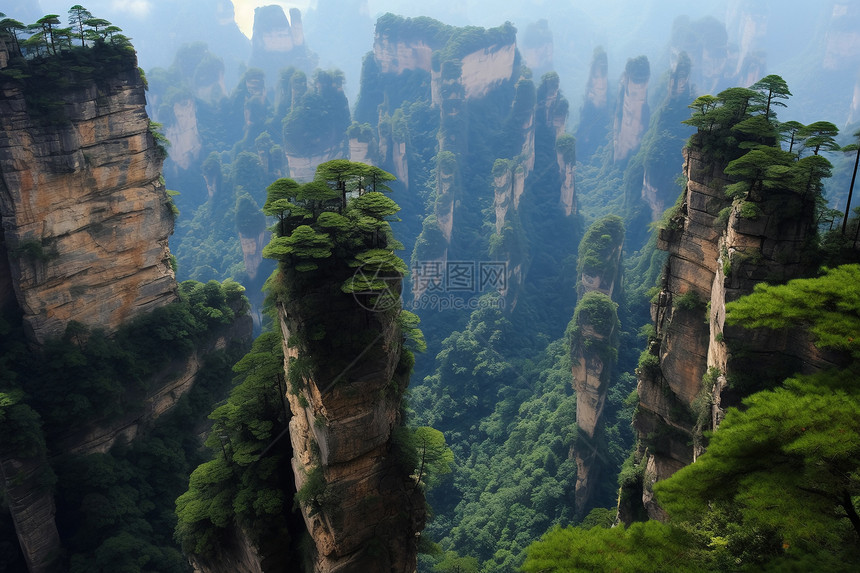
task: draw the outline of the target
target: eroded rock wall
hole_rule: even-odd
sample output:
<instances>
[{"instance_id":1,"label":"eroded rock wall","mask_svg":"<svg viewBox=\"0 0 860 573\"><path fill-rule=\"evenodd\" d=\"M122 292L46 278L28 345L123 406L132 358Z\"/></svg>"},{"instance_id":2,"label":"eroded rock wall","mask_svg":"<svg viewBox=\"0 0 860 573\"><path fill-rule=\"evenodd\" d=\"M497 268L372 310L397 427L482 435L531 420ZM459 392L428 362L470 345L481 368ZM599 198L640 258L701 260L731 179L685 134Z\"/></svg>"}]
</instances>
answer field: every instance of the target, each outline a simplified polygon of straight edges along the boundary
<instances>
[{"instance_id":1,"label":"eroded rock wall","mask_svg":"<svg viewBox=\"0 0 860 573\"><path fill-rule=\"evenodd\" d=\"M299 390L287 393L291 409L290 436L293 455L292 462L297 489L302 490L310 480L322 479L324 485L314 498L301 504L306 527L314 542L313 570L318 573L370 571L416 571L418 535L424 524L424 497L419 484L405 473L397 458L393 434L402 423L400 399L408 381L408 373L401 365L402 337L395 311L375 312L362 307L351 294L327 299L325 304L318 306L320 293L310 292L280 307L280 322L285 343L286 371L288 379L299 382ZM308 334L313 325L335 324L354 337L340 348L321 352L321 346L310 343L302 349L294 341ZM295 372L302 360L316 361L317 367ZM327 341L337 336L332 333L326 335ZM337 359L330 359L331 352L337 352ZM356 345L355 340L363 337L364 342Z\"/></svg>"},{"instance_id":2,"label":"eroded rock wall","mask_svg":"<svg viewBox=\"0 0 860 573\"><path fill-rule=\"evenodd\" d=\"M803 274L809 266L802 256L814 229L812 206L795 192L776 192L752 199L761 212L755 218L743 218L739 204L728 199L722 190L729 183L720 166L694 147L684 150L684 172L688 179L681 208L658 236L658 247L669 252L661 291L651 309L657 331L648 348L655 361L640 367L638 374L639 409L633 423L641 442L637 455L645 473L641 503L650 518L662 519L666 516L653 497L652 486L694 460L705 448L702 432L718 427L726 407L739 405L741 399L757 388L776 383L795 371L813 371L826 365L829 358L816 351L801 332L763 333L725 325L725 304L753 290L754 285L765 280L783 282ZM622 516L636 513L622 507Z\"/></svg>"},{"instance_id":3,"label":"eroded rock wall","mask_svg":"<svg viewBox=\"0 0 860 573\"><path fill-rule=\"evenodd\" d=\"M650 77L650 70L647 58L642 56L629 61L620 84L617 109L613 134L613 158L615 162L620 162L629 158L638 148L650 120L650 112L648 102L648 84Z\"/></svg>"},{"instance_id":4,"label":"eroded rock wall","mask_svg":"<svg viewBox=\"0 0 860 573\"><path fill-rule=\"evenodd\" d=\"M600 478L602 463L594 443L595 436L603 431L603 411L614 365L614 352L607 349L617 348L620 326L616 321L608 326L596 322L605 323L606 319L598 321L583 311L577 310L574 319L576 332L571 341L572 381L576 396L576 424L580 432L574 450L577 474L574 496L576 511L582 516L589 509ZM612 305L611 298L620 285L623 236L623 232L617 236L615 244L610 245L603 272L591 274L582 271L577 288L581 301L591 293L599 293Z\"/></svg>"},{"instance_id":5,"label":"eroded rock wall","mask_svg":"<svg viewBox=\"0 0 860 573\"><path fill-rule=\"evenodd\" d=\"M29 110L22 89L17 84L5 83L0 101L0 213L13 284L30 335L36 343L61 334L72 320L109 332L138 315L146 313L177 299L176 281L169 263L168 238L173 231L173 218L161 176L162 156L149 129L143 85L138 70L134 67L98 85L61 93L66 124L44 124Z\"/></svg>"}]
</instances>

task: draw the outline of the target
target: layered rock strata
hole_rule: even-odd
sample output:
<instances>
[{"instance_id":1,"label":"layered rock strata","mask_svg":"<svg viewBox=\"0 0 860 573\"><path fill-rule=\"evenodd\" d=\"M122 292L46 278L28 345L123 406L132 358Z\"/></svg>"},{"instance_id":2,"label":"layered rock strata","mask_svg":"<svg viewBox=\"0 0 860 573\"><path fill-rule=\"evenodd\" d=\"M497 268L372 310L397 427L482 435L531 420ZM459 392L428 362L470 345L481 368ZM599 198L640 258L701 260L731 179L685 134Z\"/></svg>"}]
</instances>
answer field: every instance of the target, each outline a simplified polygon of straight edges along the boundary
<instances>
[{"instance_id":1,"label":"layered rock strata","mask_svg":"<svg viewBox=\"0 0 860 573\"><path fill-rule=\"evenodd\" d=\"M633 424L640 438L639 462L644 471L641 501L620 509L622 520L629 520L637 513L636 504L654 519L666 517L652 495L652 485L693 461L704 450L703 431L717 428L727 407L739 405L741 399L756 388L774 384L796 371L813 371L827 365L829 358L818 352L800 332L762 333L725 325L725 304L750 292L759 281L782 282L801 275L808 268L802 254L814 231L811 206L799 194L789 191L775 191L755 202L760 214L752 218L745 218L738 203L732 204L722 190L729 182L720 168L695 146L684 150L687 184L680 209L658 236L658 247L669 252L660 293L651 308L657 331L647 350L653 359L640 364L638 375L639 408Z\"/></svg>"},{"instance_id":2,"label":"layered rock strata","mask_svg":"<svg viewBox=\"0 0 860 573\"><path fill-rule=\"evenodd\" d=\"M4 83L0 100L0 214L4 231L4 241L16 297L32 340L38 343L62 334L70 320L112 332L122 323L177 299L175 278L169 262L168 237L173 231L173 217L161 175L163 156L150 132L142 80L136 68L132 67L105 82L62 94L62 104L67 122L60 125L43 123L29 111L24 92L18 84Z\"/></svg>"},{"instance_id":3,"label":"layered rock strata","mask_svg":"<svg viewBox=\"0 0 860 573\"><path fill-rule=\"evenodd\" d=\"M322 286L318 292L306 292L280 307L286 361L285 370L294 389L287 394L293 415L289 427L293 455L292 465L298 490L316 487L314 498L301 504L306 527L314 542L313 571L321 573L368 571L415 571L418 536L424 521L424 501L422 489L398 462L393 433L402 425L400 400L408 381L408 371L404 371L402 360L402 335L397 320L397 311L375 312L363 307L351 294L324 298ZM326 338L316 342L307 339L313 325L326 327Z\"/></svg>"}]
</instances>

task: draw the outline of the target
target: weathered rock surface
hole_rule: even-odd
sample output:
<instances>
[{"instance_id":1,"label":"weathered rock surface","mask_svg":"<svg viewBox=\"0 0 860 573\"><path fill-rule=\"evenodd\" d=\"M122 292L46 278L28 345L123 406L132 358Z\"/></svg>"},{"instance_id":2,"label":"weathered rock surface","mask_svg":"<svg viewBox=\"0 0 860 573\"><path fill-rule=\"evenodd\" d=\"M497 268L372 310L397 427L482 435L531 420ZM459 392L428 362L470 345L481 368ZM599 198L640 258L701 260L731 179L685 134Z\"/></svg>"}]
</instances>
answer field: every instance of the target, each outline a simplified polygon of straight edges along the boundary
<instances>
[{"instance_id":1,"label":"weathered rock surface","mask_svg":"<svg viewBox=\"0 0 860 573\"><path fill-rule=\"evenodd\" d=\"M619 333L614 323L609 329L598 329L578 312L575 319L577 332L571 341L572 380L576 396L576 423L580 432L574 452L577 469L577 479L575 489L575 506L578 513L583 514L587 511L598 482L601 469L601 461L597 455L597 450L592 444L596 434L602 431L602 416L614 364L608 353L601 351L610 346L617 346ZM611 298L617 287L616 282L621 275L621 260L623 237L621 233L605 265L606 271L592 276L582 272L577 287L580 299L588 293L597 292Z\"/></svg>"},{"instance_id":2,"label":"weathered rock surface","mask_svg":"<svg viewBox=\"0 0 860 573\"><path fill-rule=\"evenodd\" d=\"M801 275L807 269L802 258L803 246L814 231L811 205L805 205L800 195L790 192L774 192L764 200L756 202L762 214L753 219L745 218L721 190L729 182L719 167L695 147L684 150L687 183L681 210L658 236L658 247L669 252L661 292L652 307L657 333L649 351L659 359L659 367L638 370L639 409L633 423L640 439L639 463L646 469L641 502L649 517L660 519L666 516L653 498L652 484L668 477L704 452L703 431L717 428L726 407L738 405L745 394L742 388L750 378L757 384L776 383L796 371L813 371L827 365L829 358L816 350L802 333L790 331L776 333L752 331L725 325L725 304L752 291L754 285L765 280L782 282ZM692 402L705 396L711 406L703 414L692 411ZM621 515L632 515L629 509L622 508ZM718 220L727 220L724 229ZM732 349L744 349L734 355Z\"/></svg>"},{"instance_id":3,"label":"weathered rock surface","mask_svg":"<svg viewBox=\"0 0 860 573\"><path fill-rule=\"evenodd\" d=\"M649 122L650 112L647 100L650 71L647 60L641 57L634 60L629 61L621 81L613 135L614 152L613 157L615 162L623 161L630 157L638 148Z\"/></svg>"},{"instance_id":4,"label":"weathered rock surface","mask_svg":"<svg viewBox=\"0 0 860 573\"><path fill-rule=\"evenodd\" d=\"M177 299L177 284L169 262L168 237L173 230L173 217L161 175L163 156L150 132L143 83L134 61L106 80L52 95L62 102L65 122L48 124L27 104L20 85L11 83L0 84L0 230L0 305L15 302L22 310L25 329L34 344L63 334L68 323L73 320L111 333L128 320L152 311ZM86 427L71 428L50 445L53 454L106 452L120 437L132 439L168 409L192 386L205 353L251 337L250 317L243 317L199 345L189 358L169 365L149 381L150 392L140 397L143 407L114 420L94 420ZM42 457L0 459L9 506L30 571L54 571L54 560L62 551L54 517L55 510L52 490L43 486L49 461Z\"/></svg>"},{"instance_id":5,"label":"weathered rock surface","mask_svg":"<svg viewBox=\"0 0 860 573\"><path fill-rule=\"evenodd\" d=\"M171 144L170 157L180 169L187 170L198 159L202 150L202 143L198 128L196 102L192 97L175 102L173 106L173 115L176 120L165 128L165 136Z\"/></svg>"},{"instance_id":6,"label":"weathered rock surface","mask_svg":"<svg viewBox=\"0 0 860 573\"><path fill-rule=\"evenodd\" d=\"M62 333L70 320L111 331L125 321L176 300L176 281L169 263L168 236L173 232L173 218L160 174L162 157L149 130L143 86L136 67L100 85L62 94L67 125L41 125L29 112L21 89L5 83L0 101L0 207L6 250L16 295L32 339L38 343Z\"/></svg>"},{"instance_id":7,"label":"weathered rock surface","mask_svg":"<svg viewBox=\"0 0 860 573\"><path fill-rule=\"evenodd\" d=\"M401 424L400 399L409 375L400 369L402 335L394 314L372 312L361 307L353 296L327 297L325 305L315 306L308 303L320 293L308 293L306 298L298 299L280 307L281 325L285 341L294 340L309 325L328 325L335 318L339 329L354 334L367 333L367 346L346 344L336 360L317 358L319 365L310 372L294 373L289 369L299 367L290 360L301 356L296 346L285 343L286 371L288 380L301 379L301 390L287 393L291 409L290 434L296 487L300 490L313 472L322 472L326 490L314 501L300 504L306 527L315 544L314 571L320 573L371 571L415 571L418 536L424 521L423 492L413 478L405 476L394 455L392 432Z\"/></svg>"},{"instance_id":8,"label":"weathered rock surface","mask_svg":"<svg viewBox=\"0 0 860 573\"><path fill-rule=\"evenodd\" d=\"M608 58L606 52L599 47L595 51L592 61L585 96L585 100L580 113L580 123L576 131L577 147L577 152L581 158L589 158L603 142L606 133L611 124L610 117L608 71Z\"/></svg>"},{"instance_id":9,"label":"weathered rock surface","mask_svg":"<svg viewBox=\"0 0 860 573\"><path fill-rule=\"evenodd\" d=\"M215 351L226 349L230 343L250 343L252 331L251 316L243 315L230 325L212 333L212 337L195 347L194 351L186 358L169 363L147 381L152 389L142 397L140 408L128 412L117 419L107 420L94 420L87 426L71 429L63 436L58 437L54 449L60 452L84 455L108 452L115 443L120 439L130 442L143 433L153 422L177 403L182 396L191 389L207 355Z\"/></svg>"},{"instance_id":10,"label":"weathered rock surface","mask_svg":"<svg viewBox=\"0 0 860 573\"><path fill-rule=\"evenodd\" d=\"M60 540L54 518L55 514L55 506L51 488L43 484L44 474L48 471L47 462L43 457L21 459L0 457L0 476L3 480L3 492L13 518L19 543L30 573L48 573L59 572Z\"/></svg>"}]
</instances>

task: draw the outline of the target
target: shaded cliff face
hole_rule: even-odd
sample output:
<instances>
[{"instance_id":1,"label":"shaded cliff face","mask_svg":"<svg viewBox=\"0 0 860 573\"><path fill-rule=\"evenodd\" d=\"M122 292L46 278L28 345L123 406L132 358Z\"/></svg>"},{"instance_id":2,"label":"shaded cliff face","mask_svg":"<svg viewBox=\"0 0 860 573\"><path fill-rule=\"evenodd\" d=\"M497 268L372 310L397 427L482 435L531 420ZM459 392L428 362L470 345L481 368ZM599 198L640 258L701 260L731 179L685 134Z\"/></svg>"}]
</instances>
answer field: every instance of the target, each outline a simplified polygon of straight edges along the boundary
<instances>
[{"instance_id":1,"label":"shaded cliff face","mask_svg":"<svg viewBox=\"0 0 860 573\"><path fill-rule=\"evenodd\" d=\"M690 463L704 450L703 431L716 428L726 407L737 406L744 395L784 379L789 373L822 367L827 362L800 334L787 332L769 335L724 327L726 303L752 291L754 285L765 280L784 281L800 275L806 268L802 256L806 243L814 232L811 209L796 192L775 192L755 203L761 212L754 219L743 215L739 204L733 205L721 189L730 182L714 162L695 147L685 149L685 174L688 178L682 204L658 239L658 247L669 252L661 291L651 309L657 331L646 353L652 358L640 362L638 373L639 409L633 423L640 437L640 463L644 470L642 503L650 518L665 518L663 511L653 500L652 485ZM622 507L622 519L629 516Z\"/></svg>"},{"instance_id":2,"label":"shaded cliff face","mask_svg":"<svg viewBox=\"0 0 860 573\"><path fill-rule=\"evenodd\" d=\"M289 426L293 456L292 465L298 491L310 489L322 479L324 491L300 505L306 526L315 544L313 571L321 573L359 571L415 571L417 555L417 535L423 527L424 515L423 493L413 479L405 477L394 450L393 432L401 425L400 399L408 381L408 373L402 366L402 334L394 312L373 312L363 307L349 294L327 299L324 307L311 307L322 293L310 292L280 307L287 376L299 389L287 393L293 417ZM320 344L288 342L308 335L306 325L335 325L354 336L340 349L337 360L320 360L316 368L299 370L302 362L319 355ZM368 344L355 344L359 338Z\"/></svg>"},{"instance_id":3,"label":"shaded cliff face","mask_svg":"<svg viewBox=\"0 0 860 573\"><path fill-rule=\"evenodd\" d=\"M608 58L606 52L601 48L597 48L594 53L588 78L584 103L580 113L580 123L576 130L577 146L580 157L584 160L588 159L604 141L606 133L609 129L611 116L609 102L608 65Z\"/></svg>"},{"instance_id":4,"label":"shaded cliff face","mask_svg":"<svg viewBox=\"0 0 860 573\"><path fill-rule=\"evenodd\" d=\"M173 232L173 218L160 173L163 156L149 130L142 80L134 66L104 82L61 94L65 124L45 126L28 109L24 93L18 85L6 82L0 104L0 213L4 229L4 240L16 296L33 340L39 342L61 334L70 320L112 331L125 321L176 300L175 279L169 263L168 236Z\"/></svg>"},{"instance_id":5,"label":"shaded cliff face","mask_svg":"<svg viewBox=\"0 0 860 573\"><path fill-rule=\"evenodd\" d=\"M18 539L28 570L32 573L46 573L60 571L58 560L61 548L59 535L54 518L56 510L53 497L48 486L40 484L44 481L47 463L44 457L25 458L0 456L0 476L3 480L4 495L13 518Z\"/></svg>"}]
</instances>

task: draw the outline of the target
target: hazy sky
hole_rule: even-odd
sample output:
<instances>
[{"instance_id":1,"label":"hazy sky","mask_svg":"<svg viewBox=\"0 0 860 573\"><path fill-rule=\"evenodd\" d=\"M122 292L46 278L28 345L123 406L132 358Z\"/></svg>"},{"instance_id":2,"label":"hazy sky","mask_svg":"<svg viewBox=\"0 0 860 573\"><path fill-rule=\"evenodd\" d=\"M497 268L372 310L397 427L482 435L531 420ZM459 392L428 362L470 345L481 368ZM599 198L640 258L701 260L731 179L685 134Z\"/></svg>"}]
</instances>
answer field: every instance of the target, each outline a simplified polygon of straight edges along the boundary
<instances>
[{"instance_id":1,"label":"hazy sky","mask_svg":"<svg viewBox=\"0 0 860 573\"><path fill-rule=\"evenodd\" d=\"M253 26L254 10L256 7L268 5L279 5L283 7L285 12L288 13L290 8L297 7L304 13L311 6L316 2L312 0L295 1L259 0L231 0L235 11L235 19L240 29L246 36L250 37Z\"/></svg>"}]
</instances>

